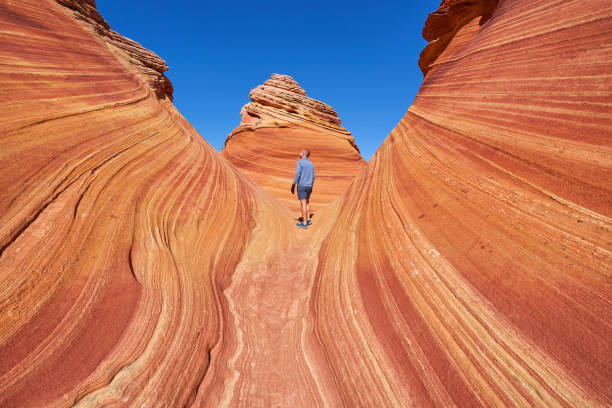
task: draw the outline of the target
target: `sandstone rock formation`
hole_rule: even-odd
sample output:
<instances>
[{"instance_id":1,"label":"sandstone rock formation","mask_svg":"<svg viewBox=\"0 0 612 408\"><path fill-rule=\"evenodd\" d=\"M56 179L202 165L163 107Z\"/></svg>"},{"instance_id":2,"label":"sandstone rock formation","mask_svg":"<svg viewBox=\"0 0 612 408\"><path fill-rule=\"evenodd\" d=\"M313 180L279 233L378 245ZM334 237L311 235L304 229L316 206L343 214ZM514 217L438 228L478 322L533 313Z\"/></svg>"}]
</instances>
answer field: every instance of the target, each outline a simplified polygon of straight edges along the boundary
<instances>
[{"instance_id":1,"label":"sandstone rock formation","mask_svg":"<svg viewBox=\"0 0 612 408\"><path fill-rule=\"evenodd\" d=\"M0 82L2 90L0 115L0 368L0 407L130 406L167 407L185 406L198 397L214 348L230 329L230 321L223 318L228 302L222 294L252 239L255 220L278 226L267 234L277 249L291 245L294 237L285 233L293 221L282 205L273 201L218 155L176 111L164 92L160 93L140 64L115 49L98 27L74 18L74 11L49 0L0 3ZM94 2L73 2L86 8Z\"/></svg>"},{"instance_id":2,"label":"sandstone rock formation","mask_svg":"<svg viewBox=\"0 0 612 408\"><path fill-rule=\"evenodd\" d=\"M612 205L612 10L605 1L544 3L530 0L502 0L484 25L478 12L458 30L439 57L426 63L430 67L415 102L339 203L338 219L322 246L316 285L318 291L312 305L317 330L346 406L411 406L556 406L579 407L612 405L612 295Z\"/></svg>"},{"instance_id":3,"label":"sandstone rock formation","mask_svg":"<svg viewBox=\"0 0 612 408\"><path fill-rule=\"evenodd\" d=\"M244 106L241 111L242 123L231 132L227 139L222 155L258 185L295 211L297 207L296 196L292 196L289 190L294 174L299 152L305 147L311 150L311 158L316 170L316 179L311 204L314 211L328 204L343 193L365 163L350 132L341 126L341 121L333 108L326 104L308 97L300 85L291 76L272 74L271 78L251 91L250 96L252 101Z\"/></svg>"},{"instance_id":4,"label":"sandstone rock formation","mask_svg":"<svg viewBox=\"0 0 612 408\"><path fill-rule=\"evenodd\" d=\"M106 44L113 53L119 56L121 61L132 69L136 68L139 72L146 80L148 84L156 93L159 97L168 97L171 101L173 91L172 84L164 74L168 69L166 62L153 52L143 47L136 42L123 36L110 28L110 26L99 13L96 7L95 0L57 0L58 3L72 10L75 18L85 22L89 29L94 31L98 36L104 40Z\"/></svg>"},{"instance_id":5,"label":"sandstone rock formation","mask_svg":"<svg viewBox=\"0 0 612 408\"><path fill-rule=\"evenodd\" d=\"M332 407L477 406L602 407L612 405L611 191L612 13L606 2L500 0L484 22L479 11L466 11L473 19L436 32L454 32L436 58L427 57L427 75L412 107L346 192L320 212L312 229L296 231L291 214L264 183L231 162L237 155L215 152L179 114L142 60L153 54L130 42L134 54L114 46L92 0L23 0L0 4L0 217L0 407L214 407L233 406ZM310 129L350 147L352 138L342 131L332 109L305 99L304 91L286 77L273 77L263 97L258 90L227 146L263 130ZM457 2L444 1L438 16ZM278 155L269 166L280 167L284 156ZM484 2L472 1L462 5L483 8Z\"/></svg>"},{"instance_id":6,"label":"sandstone rock formation","mask_svg":"<svg viewBox=\"0 0 612 408\"><path fill-rule=\"evenodd\" d=\"M425 75L429 71L431 63L436 60L454 38L458 31L469 22L480 16L478 24L483 25L488 20L495 9L499 0L443 0L439 8L435 12L430 14L423 29L423 36L429 43L421 53L421 57L418 64Z\"/></svg>"}]
</instances>

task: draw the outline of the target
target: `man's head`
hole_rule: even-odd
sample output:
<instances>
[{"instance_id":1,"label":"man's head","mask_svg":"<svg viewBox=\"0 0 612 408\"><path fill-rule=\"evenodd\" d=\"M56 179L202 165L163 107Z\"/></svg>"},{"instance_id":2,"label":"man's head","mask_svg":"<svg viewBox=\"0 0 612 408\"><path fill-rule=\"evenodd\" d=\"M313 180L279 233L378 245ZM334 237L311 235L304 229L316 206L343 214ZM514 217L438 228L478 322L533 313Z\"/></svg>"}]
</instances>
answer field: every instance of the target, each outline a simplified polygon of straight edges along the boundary
<instances>
[{"instance_id":1,"label":"man's head","mask_svg":"<svg viewBox=\"0 0 612 408\"><path fill-rule=\"evenodd\" d=\"M300 154L299 157L304 158L308 158L310 155L310 151L307 149L303 149Z\"/></svg>"}]
</instances>

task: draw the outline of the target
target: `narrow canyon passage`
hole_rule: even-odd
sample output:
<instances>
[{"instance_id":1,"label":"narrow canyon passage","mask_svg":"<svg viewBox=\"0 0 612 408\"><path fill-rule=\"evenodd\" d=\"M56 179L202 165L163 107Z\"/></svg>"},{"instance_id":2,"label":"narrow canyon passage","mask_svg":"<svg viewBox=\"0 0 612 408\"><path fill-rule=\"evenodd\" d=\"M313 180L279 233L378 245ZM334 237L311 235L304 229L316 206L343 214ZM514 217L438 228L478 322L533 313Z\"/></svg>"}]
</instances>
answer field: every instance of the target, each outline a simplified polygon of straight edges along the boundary
<instances>
[{"instance_id":1,"label":"narrow canyon passage","mask_svg":"<svg viewBox=\"0 0 612 408\"><path fill-rule=\"evenodd\" d=\"M419 63L425 75L415 100L367 164L354 137L331 106L310 96L292 76L275 74L248 93L250 100L240 111L241 123L229 134L222 152L216 151L176 109L164 59L111 29L91 0L17 0L0 5L0 129L0 392L0 407L133 407L137 408L212 407L612 407L612 187L612 10L605 1L566 0L547 4L533 0L446 0L427 19L423 33L429 43ZM308 231L295 227L299 203L288 191L300 150L309 147L317 176L311 202L316 215ZM354 88L380 86L366 77ZM202 107L218 101L203 93Z\"/></svg>"},{"instance_id":2,"label":"narrow canyon passage","mask_svg":"<svg viewBox=\"0 0 612 408\"><path fill-rule=\"evenodd\" d=\"M307 230L298 229L288 214L282 219L288 222L278 226L278 219L266 216L270 209L260 209L252 239L231 279L231 285L222 293L227 301L223 341L211 352L211 366L198 395L198 405L211 407L242 406L274 407L281 406L340 406L341 401L328 368L321 364L325 359L315 339L309 310L321 244L331 227L335 207L331 205L318 212L315 223Z\"/></svg>"}]
</instances>

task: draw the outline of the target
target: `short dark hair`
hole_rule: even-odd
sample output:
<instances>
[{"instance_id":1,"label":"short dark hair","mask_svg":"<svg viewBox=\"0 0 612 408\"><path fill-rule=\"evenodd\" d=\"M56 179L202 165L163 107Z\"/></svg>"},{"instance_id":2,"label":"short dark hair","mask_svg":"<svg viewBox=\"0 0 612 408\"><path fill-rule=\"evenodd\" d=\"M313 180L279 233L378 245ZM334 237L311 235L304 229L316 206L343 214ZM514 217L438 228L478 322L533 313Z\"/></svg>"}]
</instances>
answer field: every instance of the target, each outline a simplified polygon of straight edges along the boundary
<instances>
[{"instance_id":1,"label":"short dark hair","mask_svg":"<svg viewBox=\"0 0 612 408\"><path fill-rule=\"evenodd\" d=\"M307 158L308 157L310 156L310 150L308 149L303 149L303 152L305 152Z\"/></svg>"}]
</instances>

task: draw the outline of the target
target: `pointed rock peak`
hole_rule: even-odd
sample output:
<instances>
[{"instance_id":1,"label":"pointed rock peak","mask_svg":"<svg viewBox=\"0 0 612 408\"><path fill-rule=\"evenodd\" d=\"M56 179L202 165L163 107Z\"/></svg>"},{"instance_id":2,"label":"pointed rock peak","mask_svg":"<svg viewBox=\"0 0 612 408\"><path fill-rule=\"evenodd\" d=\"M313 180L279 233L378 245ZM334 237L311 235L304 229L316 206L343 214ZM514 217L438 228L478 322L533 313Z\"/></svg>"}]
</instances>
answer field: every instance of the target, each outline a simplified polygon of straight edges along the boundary
<instances>
[{"instance_id":1,"label":"pointed rock peak","mask_svg":"<svg viewBox=\"0 0 612 408\"><path fill-rule=\"evenodd\" d=\"M270 86L286 90L295 93L302 95L306 95L306 91L300 86L298 82L294 80L291 76L287 75L277 74L275 73L271 75L271 78L264 82L264 86Z\"/></svg>"},{"instance_id":2,"label":"pointed rock peak","mask_svg":"<svg viewBox=\"0 0 612 408\"><path fill-rule=\"evenodd\" d=\"M341 121L336 112L331 106L307 96L305 91L294 78L288 75L284 75L273 73L270 78L250 91L249 96L251 101L243 106L240 112L241 120L240 125L230 132L226 140L224 151L227 157L231 156L227 149L232 138L244 132L264 131L262 133L274 134L274 129L283 129L294 128L307 129L307 134L315 134L319 137L344 139L350 146L349 150L354 150L347 156L361 167L365 162L359 153L359 149L352 134L341 125ZM290 131L283 130L276 134L285 135ZM241 164L236 161L235 165L240 168ZM299 147L293 147L289 150L301 149ZM328 142L322 142L321 146Z\"/></svg>"},{"instance_id":3,"label":"pointed rock peak","mask_svg":"<svg viewBox=\"0 0 612 408\"><path fill-rule=\"evenodd\" d=\"M266 81L262 84L251 90L249 95L252 102L246 105L243 109L253 116L262 118L262 114L257 112L263 109L274 116L280 113L287 114L297 118L327 127L333 127L340 131L347 132L346 129L340 127L341 121L336 112L331 106L307 96L305 91L291 76L276 74L272 74L271 78Z\"/></svg>"}]
</instances>

